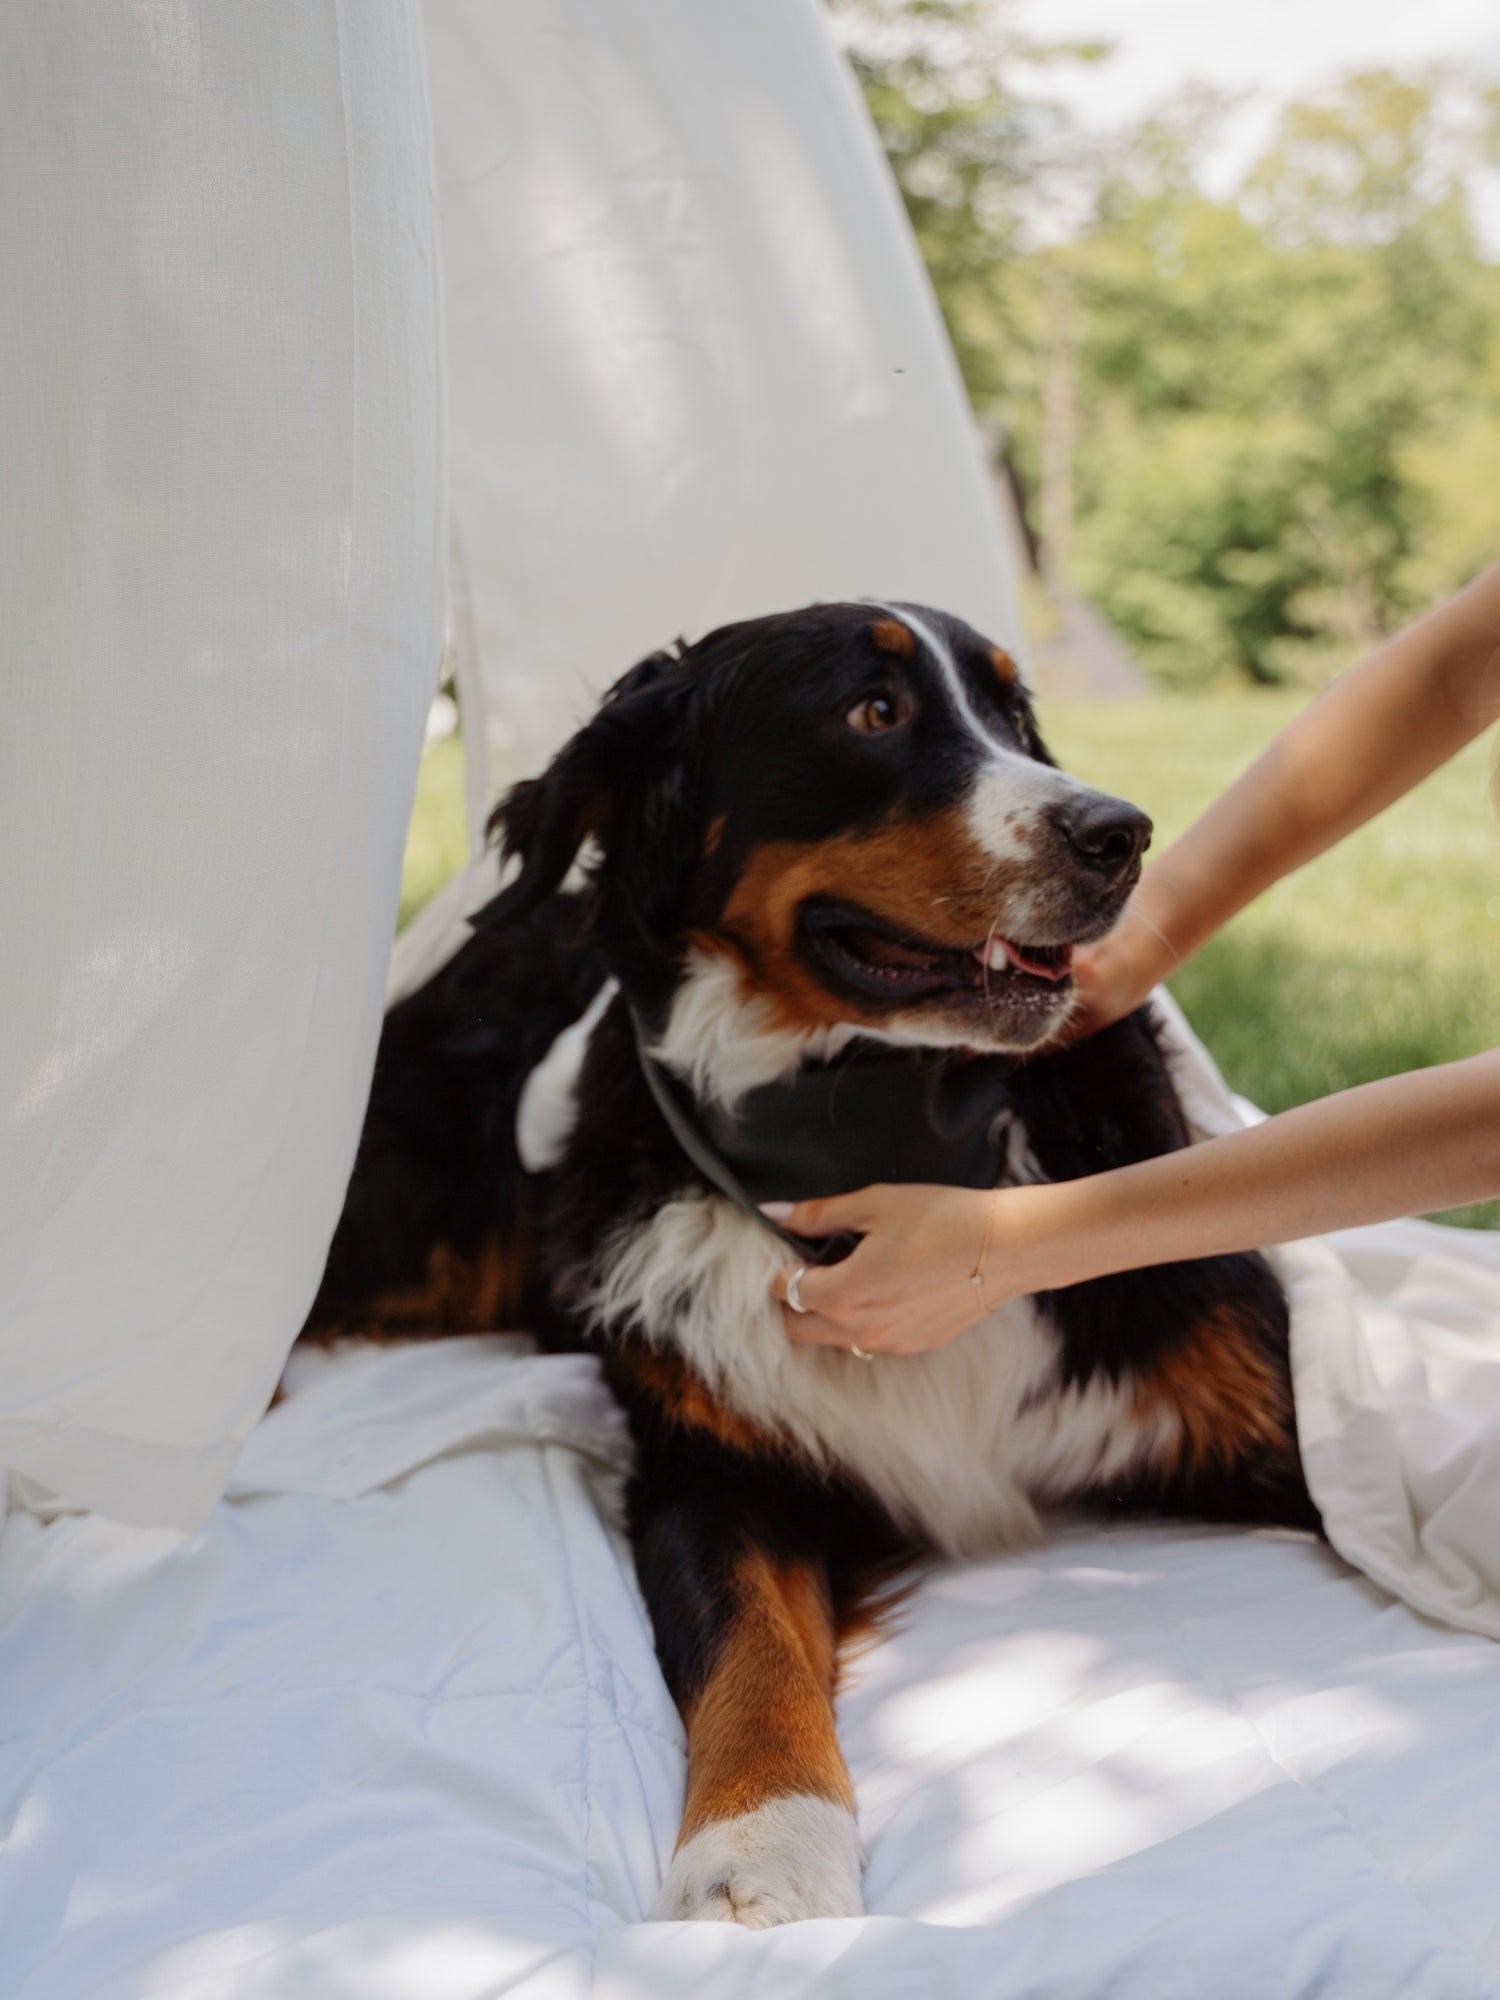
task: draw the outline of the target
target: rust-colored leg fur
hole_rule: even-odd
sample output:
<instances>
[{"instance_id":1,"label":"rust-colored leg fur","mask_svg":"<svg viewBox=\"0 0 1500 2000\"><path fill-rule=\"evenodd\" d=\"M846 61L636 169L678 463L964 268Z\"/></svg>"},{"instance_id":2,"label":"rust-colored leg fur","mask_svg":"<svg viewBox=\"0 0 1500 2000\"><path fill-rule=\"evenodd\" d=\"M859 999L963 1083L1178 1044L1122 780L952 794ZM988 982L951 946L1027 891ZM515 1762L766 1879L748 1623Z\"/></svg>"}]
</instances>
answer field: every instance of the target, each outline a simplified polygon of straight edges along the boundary
<instances>
[{"instance_id":1,"label":"rust-colored leg fur","mask_svg":"<svg viewBox=\"0 0 1500 2000\"><path fill-rule=\"evenodd\" d=\"M853 1795L836 1736L832 1703L836 1643L826 1581L811 1563L777 1560L753 1547L738 1560L732 1573L736 1608L721 1638L706 1685L685 1707L690 1759L687 1797L679 1848L710 1822L732 1819L789 1794L827 1799L851 1812Z\"/></svg>"},{"instance_id":2,"label":"rust-colored leg fur","mask_svg":"<svg viewBox=\"0 0 1500 2000\"><path fill-rule=\"evenodd\" d=\"M740 1529L720 1541L713 1508L695 1509L690 1502L651 1521L644 1577L669 1681L687 1727L690 1766L680 1840L652 1915L767 1926L804 1917L860 1914L860 1861L850 1782L838 1744L832 1707L837 1643L827 1575L818 1557Z\"/></svg>"}]
</instances>

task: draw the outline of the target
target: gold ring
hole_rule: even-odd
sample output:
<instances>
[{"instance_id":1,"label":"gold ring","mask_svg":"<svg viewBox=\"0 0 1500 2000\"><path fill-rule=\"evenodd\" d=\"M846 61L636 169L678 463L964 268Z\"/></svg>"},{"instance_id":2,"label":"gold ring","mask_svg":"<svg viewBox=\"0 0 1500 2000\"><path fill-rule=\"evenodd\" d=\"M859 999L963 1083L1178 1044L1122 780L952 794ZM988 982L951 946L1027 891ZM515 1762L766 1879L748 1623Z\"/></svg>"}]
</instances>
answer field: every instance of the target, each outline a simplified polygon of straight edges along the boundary
<instances>
[{"instance_id":1,"label":"gold ring","mask_svg":"<svg viewBox=\"0 0 1500 2000\"><path fill-rule=\"evenodd\" d=\"M867 1363L872 1362L875 1356L855 1344L851 1343L848 1348L848 1352L860 1360Z\"/></svg>"},{"instance_id":2,"label":"gold ring","mask_svg":"<svg viewBox=\"0 0 1500 2000\"><path fill-rule=\"evenodd\" d=\"M798 1265L787 1280L785 1288L786 1303L798 1314L806 1314L809 1310L802 1302L800 1296L800 1282L806 1274L807 1266Z\"/></svg>"}]
</instances>

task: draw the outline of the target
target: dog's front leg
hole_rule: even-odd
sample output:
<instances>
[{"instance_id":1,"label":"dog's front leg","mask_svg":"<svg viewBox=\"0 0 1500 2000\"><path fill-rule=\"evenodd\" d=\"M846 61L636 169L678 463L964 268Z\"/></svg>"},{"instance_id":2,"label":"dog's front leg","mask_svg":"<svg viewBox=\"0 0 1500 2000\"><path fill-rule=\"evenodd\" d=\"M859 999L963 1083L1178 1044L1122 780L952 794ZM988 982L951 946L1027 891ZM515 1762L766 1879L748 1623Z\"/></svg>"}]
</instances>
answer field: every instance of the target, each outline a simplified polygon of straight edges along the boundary
<instances>
[{"instance_id":1,"label":"dog's front leg","mask_svg":"<svg viewBox=\"0 0 1500 2000\"><path fill-rule=\"evenodd\" d=\"M679 1843L650 1917L730 1921L761 1928L801 1918L860 1915L862 1866L849 1779L836 1737L832 1701L836 1643L826 1570L815 1554L779 1548L738 1515L705 1506L671 1505L637 1527L637 1560L668 1682L686 1724L689 1749L687 1796Z\"/></svg>"}]
</instances>

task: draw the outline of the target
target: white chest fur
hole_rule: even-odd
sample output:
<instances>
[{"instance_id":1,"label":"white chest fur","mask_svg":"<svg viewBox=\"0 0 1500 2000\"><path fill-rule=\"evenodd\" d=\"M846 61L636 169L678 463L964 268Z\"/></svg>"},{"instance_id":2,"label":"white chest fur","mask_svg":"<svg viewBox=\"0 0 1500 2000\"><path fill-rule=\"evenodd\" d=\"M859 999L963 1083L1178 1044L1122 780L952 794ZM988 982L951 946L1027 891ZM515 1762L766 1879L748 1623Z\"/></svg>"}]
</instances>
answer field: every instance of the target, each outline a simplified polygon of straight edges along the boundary
<instances>
[{"instance_id":1,"label":"white chest fur","mask_svg":"<svg viewBox=\"0 0 1500 2000\"><path fill-rule=\"evenodd\" d=\"M679 1199L617 1238L592 1304L596 1323L645 1325L678 1349L713 1392L746 1419L787 1434L816 1464L844 1467L872 1490L898 1521L948 1554L975 1555L1036 1537L1038 1502L1064 1498L1094 1480L1117 1477L1151 1449L1165 1417L1143 1420L1135 1413L1133 1384L1096 1377L1085 1389L1059 1387L1057 1339L1025 1300L1005 1307L947 1345L923 1355L879 1357L869 1364L840 1350L792 1346L766 1285L788 1253L771 1234L720 1196L704 1194Z\"/></svg>"}]
</instances>

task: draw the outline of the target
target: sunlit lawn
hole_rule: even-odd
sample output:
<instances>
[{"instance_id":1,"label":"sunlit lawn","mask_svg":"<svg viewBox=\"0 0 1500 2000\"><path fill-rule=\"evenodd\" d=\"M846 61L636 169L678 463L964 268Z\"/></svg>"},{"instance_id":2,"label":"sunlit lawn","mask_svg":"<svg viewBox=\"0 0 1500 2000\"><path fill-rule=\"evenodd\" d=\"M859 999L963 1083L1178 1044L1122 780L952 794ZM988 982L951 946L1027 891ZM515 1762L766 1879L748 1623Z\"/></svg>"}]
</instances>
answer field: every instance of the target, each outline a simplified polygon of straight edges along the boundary
<instances>
[{"instance_id":1,"label":"sunlit lawn","mask_svg":"<svg viewBox=\"0 0 1500 2000\"><path fill-rule=\"evenodd\" d=\"M456 736L426 746L419 771L415 803L405 850L398 924L402 926L467 860L467 844L462 743Z\"/></svg>"},{"instance_id":2,"label":"sunlit lawn","mask_svg":"<svg viewBox=\"0 0 1500 2000\"><path fill-rule=\"evenodd\" d=\"M1279 1109L1373 1078L1478 1052L1500 1041L1500 830L1490 800L1492 742L1478 744L1360 833L1272 891L1228 926L1170 984L1234 1087L1269 1110ZM1079 774L1127 796L1154 815L1159 847L1185 826L1295 713L1300 699L1248 694L1242 697L1156 696L1134 704L1053 704L1041 718L1057 755ZM1500 1201L1452 1218L1500 1225Z\"/></svg>"},{"instance_id":3,"label":"sunlit lawn","mask_svg":"<svg viewBox=\"0 0 1500 2000\"><path fill-rule=\"evenodd\" d=\"M1236 1088L1272 1111L1378 1076L1475 1053L1500 1039L1500 837L1489 796L1491 744L1474 748L1371 826L1272 892L1230 925L1173 982L1173 990ZM1297 709L1298 699L1263 695L1197 697L1161 694L1135 703L1050 705L1042 719L1055 751L1070 768L1143 806L1156 819L1160 846L1190 821ZM424 757L403 877L402 921L461 864L465 853L461 745L452 740L432 746ZM1500 1226L1500 1201L1461 1218Z\"/></svg>"}]
</instances>

